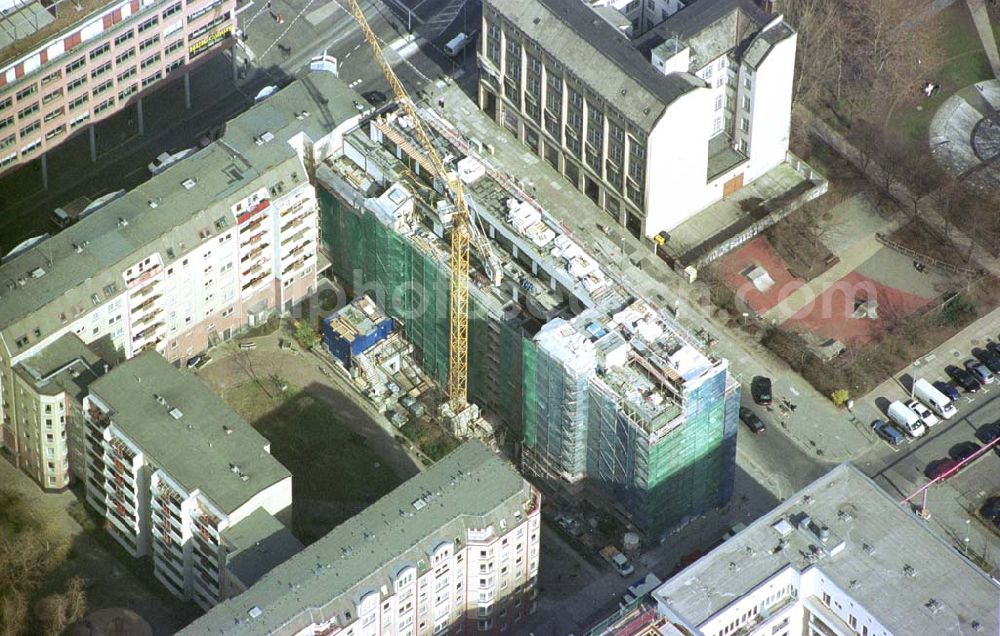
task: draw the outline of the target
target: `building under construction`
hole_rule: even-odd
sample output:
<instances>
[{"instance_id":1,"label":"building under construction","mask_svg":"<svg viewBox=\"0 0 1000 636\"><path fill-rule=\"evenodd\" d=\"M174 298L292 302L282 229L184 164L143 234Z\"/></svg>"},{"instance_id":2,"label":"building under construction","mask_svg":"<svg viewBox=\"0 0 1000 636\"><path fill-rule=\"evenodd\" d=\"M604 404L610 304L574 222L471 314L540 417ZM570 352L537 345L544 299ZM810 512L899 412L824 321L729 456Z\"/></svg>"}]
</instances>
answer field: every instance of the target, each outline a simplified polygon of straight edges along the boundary
<instances>
[{"instance_id":1,"label":"building under construction","mask_svg":"<svg viewBox=\"0 0 1000 636\"><path fill-rule=\"evenodd\" d=\"M739 390L724 360L712 358L667 313L631 292L627 283L599 264L563 227L501 174L492 171L431 111L420 113L434 129L438 152L463 180L476 231L489 238L496 260L488 264L473 250L474 271L470 294L468 396L494 426L504 426L520 441L522 469L541 482L574 496L588 487L600 493L637 527L654 535L726 502L732 493ZM344 138L343 151L327 159L316 171L323 240L333 260L333 270L356 294L368 293L402 328L428 373L444 387L448 378L449 316L449 234L453 211L411 134L412 125L405 116L390 114L376 117ZM501 269L500 283L482 272L491 268Z\"/></svg>"}]
</instances>

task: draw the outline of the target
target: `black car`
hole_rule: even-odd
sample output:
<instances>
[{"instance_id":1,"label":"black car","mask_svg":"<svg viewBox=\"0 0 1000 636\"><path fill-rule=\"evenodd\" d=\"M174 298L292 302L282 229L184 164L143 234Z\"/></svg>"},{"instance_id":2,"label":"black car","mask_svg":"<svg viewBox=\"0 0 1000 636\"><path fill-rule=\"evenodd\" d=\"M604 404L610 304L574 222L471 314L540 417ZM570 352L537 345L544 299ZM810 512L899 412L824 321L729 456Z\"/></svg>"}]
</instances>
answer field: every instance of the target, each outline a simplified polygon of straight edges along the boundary
<instances>
[{"instance_id":1,"label":"black car","mask_svg":"<svg viewBox=\"0 0 1000 636\"><path fill-rule=\"evenodd\" d=\"M990 341L986 343L985 348L992 352L994 356L1000 358L1000 343L994 341Z\"/></svg>"},{"instance_id":2,"label":"black car","mask_svg":"<svg viewBox=\"0 0 1000 636\"><path fill-rule=\"evenodd\" d=\"M952 380L966 392L977 392L981 386L978 380L970 373L964 369L954 365L950 365L946 367L945 371Z\"/></svg>"},{"instance_id":3,"label":"black car","mask_svg":"<svg viewBox=\"0 0 1000 636\"><path fill-rule=\"evenodd\" d=\"M992 497L986 501L980 509L980 513L983 518L987 520L996 522L996 521L1000 520L1000 497Z\"/></svg>"},{"instance_id":4,"label":"black car","mask_svg":"<svg viewBox=\"0 0 1000 636\"><path fill-rule=\"evenodd\" d=\"M770 378L763 376L756 376L752 379L751 386L751 394L754 402L760 405L770 405L772 402L772 382Z\"/></svg>"},{"instance_id":5,"label":"black car","mask_svg":"<svg viewBox=\"0 0 1000 636\"><path fill-rule=\"evenodd\" d=\"M1000 373L1000 358L991 351L983 348L974 348L972 351L973 356L987 367L992 373Z\"/></svg>"},{"instance_id":6,"label":"black car","mask_svg":"<svg viewBox=\"0 0 1000 636\"><path fill-rule=\"evenodd\" d=\"M987 445L1000 437L1000 420L984 425L976 431L975 436L982 444ZM993 450L1000 456L1000 443L998 443L993 446Z\"/></svg>"},{"instance_id":7,"label":"black car","mask_svg":"<svg viewBox=\"0 0 1000 636\"><path fill-rule=\"evenodd\" d=\"M383 103L387 100L387 96L381 91L375 90L362 93L362 97L372 105L377 106Z\"/></svg>"},{"instance_id":8,"label":"black car","mask_svg":"<svg viewBox=\"0 0 1000 636\"><path fill-rule=\"evenodd\" d=\"M962 442L952 447L949 452L949 456L957 462L962 462L970 458L983 448L975 442L969 441Z\"/></svg>"},{"instance_id":9,"label":"black car","mask_svg":"<svg viewBox=\"0 0 1000 636\"><path fill-rule=\"evenodd\" d=\"M754 434L758 434L763 433L765 429L765 424L753 411L746 407L740 407L739 414L740 418Z\"/></svg>"},{"instance_id":10,"label":"black car","mask_svg":"<svg viewBox=\"0 0 1000 636\"><path fill-rule=\"evenodd\" d=\"M210 359L209 354L203 353L192 357L187 360L187 369L198 369L205 365Z\"/></svg>"}]
</instances>

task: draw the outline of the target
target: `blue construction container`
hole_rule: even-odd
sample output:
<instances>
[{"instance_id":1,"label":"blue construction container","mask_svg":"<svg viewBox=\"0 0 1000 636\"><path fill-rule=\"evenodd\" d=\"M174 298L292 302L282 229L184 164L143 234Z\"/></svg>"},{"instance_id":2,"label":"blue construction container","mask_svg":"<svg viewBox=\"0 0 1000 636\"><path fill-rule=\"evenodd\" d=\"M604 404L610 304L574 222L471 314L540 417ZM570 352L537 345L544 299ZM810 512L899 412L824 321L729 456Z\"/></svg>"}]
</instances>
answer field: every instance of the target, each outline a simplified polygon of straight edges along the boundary
<instances>
[{"instance_id":1,"label":"blue construction container","mask_svg":"<svg viewBox=\"0 0 1000 636\"><path fill-rule=\"evenodd\" d=\"M323 320L323 342L328 351L348 369L352 366L353 357L365 352L390 335L394 328L393 319L382 312L366 296L354 301L346 307Z\"/></svg>"}]
</instances>

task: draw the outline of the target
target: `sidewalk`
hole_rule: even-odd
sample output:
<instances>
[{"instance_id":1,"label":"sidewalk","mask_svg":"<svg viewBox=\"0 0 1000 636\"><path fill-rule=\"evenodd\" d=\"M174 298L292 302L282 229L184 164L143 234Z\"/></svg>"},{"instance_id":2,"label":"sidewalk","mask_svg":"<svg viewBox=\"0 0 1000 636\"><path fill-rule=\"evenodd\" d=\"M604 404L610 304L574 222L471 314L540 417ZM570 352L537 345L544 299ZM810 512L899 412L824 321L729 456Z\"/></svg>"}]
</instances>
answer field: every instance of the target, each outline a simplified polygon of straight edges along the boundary
<instances>
[{"instance_id":1,"label":"sidewalk","mask_svg":"<svg viewBox=\"0 0 1000 636\"><path fill-rule=\"evenodd\" d=\"M966 0L972 19L983 46L993 73L996 78L1000 79L1000 54L998 54L997 44L986 6L985 0Z\"/></svg>"},{"instance_id":2,"label":"sidewalk","mask_svg":"<svg viewBox=\"0 0 1000 636\"><path fill-rule=\"evenodd\" d=\"M783 431L808 455L821 455L825 461L840 462L861 454L873 441L853 425L849 414L836 408L783 362L760 345L729 329L710 314L710 308L701 305L701 287L686 284L665 264L582 193L576 190L546 163L492 122L457 85L446 86L438 82L434 103L439 96L445 99L444 115L465 135L492 145L495 156L482 157L485 162L502 168L544 205L548 212L562 224L567 233L588 247L610 270L623 274L635 294L652 300L662 307L674 310L679 322L693 333L705 328L717 341L710 351L729 360L735 379L746 384L753 375L762 374L773 378L775 398L786 397L800 407L786 420L787 426ZM599 226L613 226L607 236L600 230Z\"/></svg>"}]
</instances>

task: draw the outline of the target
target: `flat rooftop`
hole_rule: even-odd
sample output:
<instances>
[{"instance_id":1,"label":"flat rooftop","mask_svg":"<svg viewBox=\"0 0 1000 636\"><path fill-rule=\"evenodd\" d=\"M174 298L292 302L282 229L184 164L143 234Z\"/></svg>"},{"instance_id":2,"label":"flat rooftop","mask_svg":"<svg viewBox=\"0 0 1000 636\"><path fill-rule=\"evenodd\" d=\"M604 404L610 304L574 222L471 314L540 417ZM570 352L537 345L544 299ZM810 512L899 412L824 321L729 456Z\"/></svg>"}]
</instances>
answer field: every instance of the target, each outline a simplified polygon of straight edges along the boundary
<instances>
[{"instance_id":1,"label":"flat rooftop","mask_svg":"<svg viewBox=\"0 0 1000 636\"><path fill-rule=\"evenodd\" d=\"M222 541L227 547L226 569L236 576L244 586L250 587L269 571L287 560L304 548L303 544L279 521L271 514L262 508L258 509L234 525L223 530L221 534Z\"/></svg>"},{"instance_id":2,"label":"flat rooftop","mask_svg":"<svg viewBox=\"0 0 1000 636\"><path fill-rule=\"evenodd\" d=\"M22 377L31 383L39 393L52 395L65 392L78 401L82 401L90 384L104 372L102 359L92 350L73 332L64 335L35 355L20 362L15 368Z\"/></svg>"},{"instance_id":3,"label":"flat rooftop","mask_svg":"<svg viewBox=\"0 0 1000 636\"><path fill-rule=\"evenodd\" d=\"M0 67L4 66L72 28L77 25L85 23L94 14L114 3L118 0L58 0L49 4L39 1L19 3L0 14Z\"/></svg>"},{"instance_id":4,"label":"flat rooftop","mask_svg":"<svg viewBox=\"0 0 1000 636\"><path fill-rule=\"evenodd\" d=\"M269 453L270 443L194 375L176 368L155 351L148 351L128 360L91 385L90 392L112 409L111 423L143 450L149 461L166 472L189 492L198 489L227 515L233 512L261 491L291 476L290 472Z\"/></svg>"},{"instance_id":5,"label":"flat rooftop","mask_svg":"<svg viewBox=\"0 0 1000 636\"><path fill-rule=\"evenodd\" d=\"M202 243L237 226L231 205L264 187L276 196L308 181L302 162L291 142L303 135L315 141L359 114L353 102L362 98L329 72L312 72L228 122L224 136L48 239L0 266L0 331L12 356L18 353L14 343L24 337L31 346L87 312L107 302L125 289L124 270L152 254L159 253L167 265Z\"/></svg>"},{"instance_id":6,"label":"flat rooftop","mask_svg":"<svg viewBox=\"0 0 1000 636\"><path fill-rule=\"evenodd\" d=\"M881 622L885 628L898 635L960 635L1000 634L1000 587L958 551L852 465L842 463L658 588L653 596L695 628L788 566L800 572L814 567ZM814 527L829 527L829 542L820 541ZM807 514L814 529L800 529L799 523Z\"/></svg>"},{"instance_id":7,"label":"flat rooftop","mask_svg":"<svg viewBox=\"0 0 1000 636\"><path fill-rule=\"evenodd\" d=\"M497 528L502 520L512 527L522 519L533 496L532 489L510 463L490 451L480 441L469 441L421 474L414 477L262 577L259 582L237 597L224 601L179 633L191 636L222 635L262 635L276 633L295 633L319 622L335 619L340 626L357 619L356 604L364 594L393 586L393 577L404 566L414 566L422 573L428 566L429 555L441 542L456 537L464 538L467 529Z\"/></svg>"}]
</instances>

